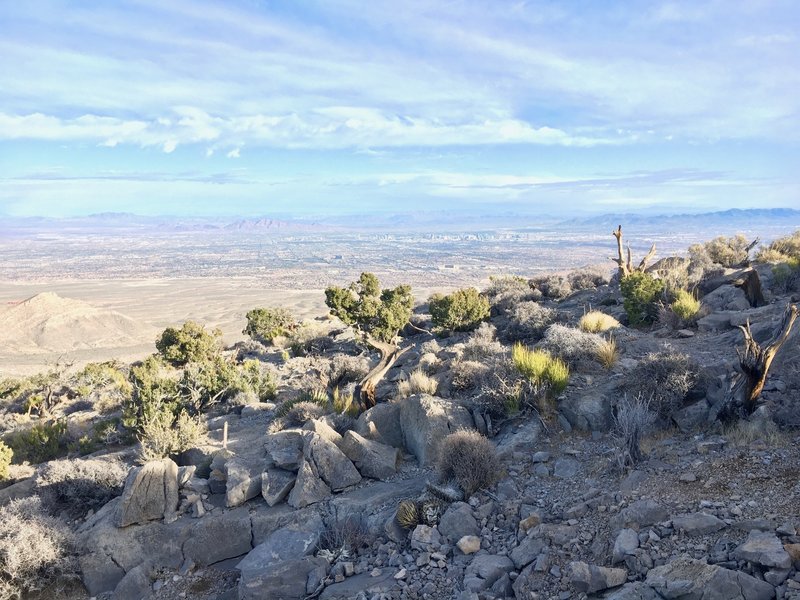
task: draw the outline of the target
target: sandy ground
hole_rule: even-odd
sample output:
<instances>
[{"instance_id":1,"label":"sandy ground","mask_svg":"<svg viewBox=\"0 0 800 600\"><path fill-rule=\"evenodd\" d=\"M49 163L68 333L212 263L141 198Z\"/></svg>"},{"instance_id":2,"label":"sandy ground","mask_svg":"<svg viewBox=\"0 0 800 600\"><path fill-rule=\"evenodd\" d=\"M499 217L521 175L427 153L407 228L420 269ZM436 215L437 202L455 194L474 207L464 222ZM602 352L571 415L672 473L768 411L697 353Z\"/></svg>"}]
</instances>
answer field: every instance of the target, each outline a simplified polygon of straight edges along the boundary
<instances>
[{"instance_id":1,"label":"sandy ground","mask_svg":"<svg viewBox=\"0 0 800 600\"><path fill-rule=\"evenodd\" d=\"M18 302L42 292L53 292L63 297L81 300L99 308L110 309L160 330L168 326L177 326L188 320L195 320L211 328L218 327L223 331L225 343L230 344L242 339L246 311L258 306L284 306L301 319L313 319L327 314L323 289L290 290L273 288L264 278L189 278L183 279L50 281L43 283L0 282L0 306ZM12 353L0 346L0 376L27 375L43 370L60 360L72 362L79 366L88 362L115 359L130 361L139 359L155 351L154 344L123 347L105 347L70 352L66 354L50 353ZM418 301L425 300L433 290L414 289L414 294Z\"/></svg>"}]
</instances>

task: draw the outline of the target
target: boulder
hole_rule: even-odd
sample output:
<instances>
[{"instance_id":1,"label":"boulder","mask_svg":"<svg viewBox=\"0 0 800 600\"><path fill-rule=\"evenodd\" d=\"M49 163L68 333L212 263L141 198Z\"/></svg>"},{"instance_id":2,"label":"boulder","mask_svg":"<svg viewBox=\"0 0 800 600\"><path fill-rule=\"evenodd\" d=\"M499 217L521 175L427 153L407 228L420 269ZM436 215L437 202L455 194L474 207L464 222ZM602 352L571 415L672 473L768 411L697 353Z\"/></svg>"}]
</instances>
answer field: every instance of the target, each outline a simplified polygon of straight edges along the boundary
<instances>
[{"instance_id":1,"label":"boulder","mask_svg":"<svg viewBox=\"0 0 800 600\"><path fill-rule=\"evenodd\" d=\"M639 540L637 532L632 529L625 528L620 531L614 543L612 555L612 564L622 563L628 556L632 555L639 546Z\"/></svg>"},{"instance_id":2,"label":"boulder","mask_svg":"<svg viewBox=\"0 0 800 600\"><path fill-rule=\"evenodd\" d=\"M733 285L722 285L701 298L703 306L713 312L722 311L743 311L752 307L744 291L740 288Z\"/></svg>"},{"instance_id":3,"label":"boulder","mask_svg":"<svg viewBox=\"0 0 800 600\"><path fill-rule=\"evenodd\" d=\"M319 476L333 491L339 491L361 482L361 476L352 461L333 443L310 431L305 437L304 454L308 460L313 461Z\"/></svg>"},{"instance_id":4,"label":"boulder","mask_svg":"<svg viewBox=\"0 0 800 600\"><path fill-rule=\"evenodd\" d=\"M703 399L678 410L671 415L672 419L678 427L682 433L688 433L698 428L707 422L709 413L709 408L707 400Z\"/></svg>"},{"instance_id":5,"label":"boulder","mask_svg":"<svg viewBox=\"0 0 800 600\"><path fill-rule=\"evenodd\" d=\"M114 590L125 575L125 571L107 554L103 552L89 552L87 553L81 553L78 558L78 563L83 583L90 595L95 596L107 591Z\"/></svg>"},{"instance_id":6,"label":"boulder","mask_svg":"<svg viewBox=\"0 0 800 600\"><path fill-rule=\"evenodd\" d=\"M467 504L463 502L455 502L449 506L440 519L437 527L441 535L453 543L465 536L479 536L481 529L477 521L473 516L471 507Z\"/></svg>"},{"instance_id":7,"label":"boulder","mask_svg":"<svg viewBox=\"0 0 800 600\"><path fill-rule=\"evenodd\" d=\"M576 477L580 471L580 463L576 459L569 457L560 457L555 461L554 466L553 476L562 479L572 479Z\"/></svg>"},{"instance_id":8,"label":"boulder","mask_svg":"<svg viewBox=\"0 0 800 600\"><path fill-rule=\"evenodd\" d=\"M543 540L537 537L530 535L523 539L518 546L511 551L510 556L514 564L517 569L522 569L536 559L547 547L547 543Z\"/></svg>"},{"instance_id":9,"label":"boulder","mask_svg":"<svg viewBox=\"0 0 800 600\"><path fill-rule=\"evenodd\" d=\"M780 569L789 569L792 565L792 560L783 545L774 533L754 530L750 532L746 540L734 550L733 555L737 560L744 560L765 567L774 567Z\"/></svg>"},{"instance_id":10,"label":"boulder","mask_svg":"<svg viewBox=\"0 0 800 600\"><path fill-rule=\"evenodd\" d=\"M318 419L311 419L303 425L303 430L315 433L324 439L338 445L342 440L342 436L332 427L322 420Z\"/></svg>"},{"instance_id":11,"label":"boulder","mask_svg":"<svg viewBox=\"0 0 800 600\"><path fill-rule=\"evenodd\" d=\"M188 538L183 546L183 554L185 559L189 559L199 566L207 566L225 560L244 555L251 550L252 529L249 511L245 506L232 510L223 512L219 514L211 514L195 522L192 527Z\"/></svg>"},{"instance_id":12,"label":"boulder","mask_svg":"<svg viewBox=\"0 0 800 600\"><path fill-rule=\"evenodd\" d=\"M439 442L449 434L462 429L473 429L473 421L469 411L464 407L452 401L424 394L409 397L400 406L400 423L405 446L417 459L420 466L426 466L430 464L436 459Z\"/></svg>"},{"instance_id":13,"label":"boulder","mask_svg":"<svg viewBox=\"0 0 800 600\"><path fill-rule=\"evenodd\" d=\"M508 557L497 555L482 554L475 557L466 569L463 582L464 589L470 592L477 593L489 589L504 575L506 575L514 570L514 564Z\"/></svg>"},{"instance_id":14,"label":"boulder","mask_svg":"<svg viewBox=\"0 0 800 600\"><path fill-rule=\"evenodd\" d=\"M586 389L566 396L559 404L559 410L573 428L584 431L608 431L613 427L612 404L606 397L601 394L586 393Z\"/></svg>"},{"instance_id":15,"label":"boulder","mask_svg":"<svg viewBox=\"0 0 800 600\"><path fill-rule=\"evenodd\" d=\"M149 572L149 567L145 565L139 565L125 574L113 591L113 600L140 600L147 597L151 590L151 580Z\"/></svg>"},{"instance_id":16,"label":"boulder","mask_svg":"<svg viewBox=\"0 0 800 600\"><path fill-rule=\"evenodd\" d=\"M602 567L595 565L591 565L581 561L570 562L570 580L575 589L584 593L591 594L603 590L619 586L627 582L627 573L626 569Z\"/></svg>"},{"instance_id":17,"label":"boulder","mask_svg":"<svg viewBox=\"0 0 800 600\"><path fill-rule=\"evenodd\" d=\"M133 524L142 523L163 518L168 521L174 521L179 500L178 481L178 466L169 458L157 461L150 461L142 466L131 469L126 480L121 500L117 506L116 525L120 527L125 527Z\"/></svg>"},{"instance_id":18,"label":"boulder","mask_svg":"<svg viewBox=\"0 0 800 600\"><path fill-rule=\"evenodd\" d=\"M441 536L437 529L424 525L417 525L411 535L411 546L412 548L423 552L438 549L438 547L441 543Z\"/></svg>"},{"instance_id":19,"label":"boulder","mask_svg":"<svg viewBox=\"0 0 800 600\"><path fill-rule=\"evenodd\" d=\"M302 508L315 503L320 502L331 495L331 489L319 476L314 466L307 460L303 460L300 466L298 473L297 478L287 501L289 505L295 508Z\"/></svg>"},{"instance_id":20,"label":"boulder","mask_svg":"<svg viewBox=\"0 0 800 600\"><path fill-rule=\"evenodd\" d=\"M624 528L629 528L638 529L664 521L668 518L668 512L663 506L656 502L648 499L635 501L629 506L622 510L614 517L610 519L609 524L614 531L618 531Z\"/></svg>"},{"instance_id":21,"label":"boulder","mask_svg":"<svg viewBox=\"0 0 800 600\"><path fill-rule=\"evenodd\" d=\"M471 535L467 535L459 539L456 545L461 552L466 555L473 554L479 551L481 547L481 541L479 537Z\"/></svg>"},{"instance_id":22,"label":"boulder","mask_svg":"<svg viewBox=\"0 0 800 600\"><path fill-rule=\"evenodd\" d=\"M302 432L298 430L287 430L278 432L271 433L266 436L264 444L267 455L267 457L275 467L293 471L297 471L303 461L303 452L304 440Z\"/></svg>"},{"instance_id":23,"label":"boulder","mask_svg":"<svg viewBox=\"0 0 800 600\"><path fill-rule=\"evenodd\" d=\"M282 501L287 497L295 483L297 476L294 472L276 468L270 468L262 474L261 485L261 493L267 504L271 507Z\"/></svg>"},{"instance_id":24,"label":"boulder","mask_svg":"<svg viewBox=\"0 0 800 600\"><path fill-rule=\"evenodd\" d=\"M606 596L604 596L605 600L663 600L663 597L657 594L652 588L641 582L636 582L632 583L628 583Z\"/></svg>"},{"instance_id":25,"label":"boulder","mask_svg":"<svg viewBox=\"0 0 800 600\"><path fill-rule=\"evenodd\" d=\"M404 442L400 422L400 404L390 402L378 404L360 415L355 426L355 431L360 435L366 438L383 443L396 448L404 449Z\"/></svg>"},{"instance_id":26,"label":"boulder","mask_svg":"<svg viewBox=\"0 0 800 600\"><path fill-rule=\"evenodd\" d=\"M771 600L775 598L775 590L772 585L742 572L730 570L716 565L709 565L702 561L682 556L668 564L649 570L645 582L661 596L669 599L692 600Z\"/></svg>"},{"instance_id":27,"label":"boulder","mask_svg":"<svg viewBox=\"0 0 800 600\"><path fill-rule=\"evenodd\" d=\"M689 535L705 535L719 531L728 526L725 522L713 515L700 512L677 516L672 518L673 526L676 530L682 530Z\"/></svg>"},{"instance_id":28,"label":"boulder","mask_svg":"<svg viewBox=\"0 0 800 600\"><path fill-rule=\"evenodd\" d=\"M399 452L397 448L372 440L367 439L353 431L347 431L339 445L348 458L352 461L363 476L375 479L384 480L396 474L397 462L399 458Z\"/></svg>"},{"instance_id":29,"label":"boulder","mask_svg":"<svg viewBox=\"0 0 800 600\"><path fill-rule=\"evenodd\" d=\"M246 460L236 457L229 460L225 465L226 473L226 506L230 508L239 506L248 500L256 497L261 493L262 483L262 473L264 469L264 460Z\"/></svg>"},{"instance_id":30,"label":"boulder","mask_svg":"<svg viewBox=\"0 0 800 600\"><path fill-rule=\"evenodd\" d=\"M391 569L384 569L382 573L376 576L369 572L348 577L344 581L326 586L318 600L352 600L358 598L393 598L397 596L393 592L400 590L400 582L394 578L395 571Z\"/></svg>"},{"instance_id":31,"label":"boulder","mask_svg":"<svg viewBox=\"0 0 800 600\"><path fill-rule=\"evenodd\" d=\"M283 600L302 600L317 590L317 582L324 577L324 571L329 567L326 559L306 556L302 558L295 558L273 563L267 570L251 570L243 571L238 586L239 600L274 600L279 598Z\"/></svg>"},{"instance_id":32,"label":"boulder","mask_svg":"<svg viewBox=\"0 0 800 600\"><path fill-rule=\"evenodd\" d=\"M309 555L313 553L325 528L323 521L319 515L315 514L309 520L299 523L290 524L275 531L271 534L260 544L251 550L235 567L244 575L249 571L256 572L267 570L274 564L280 562Z\"/></svg>"}]
</instances>

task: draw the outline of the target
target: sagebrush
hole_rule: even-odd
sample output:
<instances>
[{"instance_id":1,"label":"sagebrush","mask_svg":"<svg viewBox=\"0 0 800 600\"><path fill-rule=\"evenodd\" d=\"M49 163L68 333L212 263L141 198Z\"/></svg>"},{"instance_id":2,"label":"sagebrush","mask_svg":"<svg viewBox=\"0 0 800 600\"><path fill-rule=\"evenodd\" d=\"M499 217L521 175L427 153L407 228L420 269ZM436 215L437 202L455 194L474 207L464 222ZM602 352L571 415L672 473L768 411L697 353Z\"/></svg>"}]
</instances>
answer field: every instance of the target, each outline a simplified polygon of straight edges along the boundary
<instances>
[{"instance_id":1,"label":"sagebrush","mask_svg":"<svg viewBox=\"0 0 800 600\"><path fill-rule=\"evenodd\" d=\"M493 443L475 430L460 430L445 437L439 444L436 467L440 480L446 482L455 482L468 498L478 490L491 487L499 480L502 470L502 465Z\"/></svg>"}]
</instances>

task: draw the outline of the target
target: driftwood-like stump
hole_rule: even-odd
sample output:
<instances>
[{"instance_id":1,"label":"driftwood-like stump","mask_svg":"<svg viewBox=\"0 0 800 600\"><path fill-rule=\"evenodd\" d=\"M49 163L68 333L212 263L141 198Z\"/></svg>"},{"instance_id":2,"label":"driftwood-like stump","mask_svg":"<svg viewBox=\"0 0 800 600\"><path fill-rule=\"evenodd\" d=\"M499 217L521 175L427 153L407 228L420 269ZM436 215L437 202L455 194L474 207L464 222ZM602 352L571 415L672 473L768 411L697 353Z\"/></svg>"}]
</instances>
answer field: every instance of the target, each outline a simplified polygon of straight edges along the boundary
<instances>
[{"instance_id":1,"label":"driftwood-like stump","mask_svg":"<svg viewBox=\"0 0 800 600\"><path fill-rule=\"evenodd\" d=\"M611 233L617 240L618 258L610 257L611 260L617 263L619 271L619 278L622 279L635 271L644 271L648 262L656 253L656 244L652 245L649 251L641 261L638 266L634 268L632 262L632 256L630 246L627 247L627 257L623 254L622 231L621 225L619 225L617 230Z\"/></svg>"},{"instance_id":2,"label":"driftwood-like stump","mask_svg":"<svg viewBox=\"0 0 800 600\"><path fill-rule=\"evenodd\" d=\"M401 349L397 345L380 341L371 337L367 337L366 342L380 353L380 359L377 365L367 373L367 375L356 385L355 395L359 402L362 410L366 410L375 406L376 402L375 394L377 385L402 354L409 350L411 346Z\"/></svg>"},{"instance_id":3,"label":"driftwood-like stump","mask_svg":"<svg viewBox=\"0 0 800 600\"><path fill-rule=\"evenodd\" d=\"M739 357L738 370L732 381L730 389L723 401L712 411L712 415L722 420L729 420L736 417L746 418L758 408L760 395L762 391L771 365L777 353L790 336L794 323L800 312L797 305L788 304L780 324L770 340L763 346L753 339L749 321L745 325L739 327L744 335L744 347L736 350Z\"/></svg>"},{"instance_id":4,"label":"driftwood-like stump","mask_svg":"<svg viewBox=\"0 0 800 600\"><path fill-rule=\"evenodd\" d=\"M707 295L723 285L732 285L743 290L748 301L752 307L758 307L766 305L767 303L764 297L760 278L757 271L751 267L728 274L702 281L697 288L703 295Z\"/></svg>"}]
</instances>

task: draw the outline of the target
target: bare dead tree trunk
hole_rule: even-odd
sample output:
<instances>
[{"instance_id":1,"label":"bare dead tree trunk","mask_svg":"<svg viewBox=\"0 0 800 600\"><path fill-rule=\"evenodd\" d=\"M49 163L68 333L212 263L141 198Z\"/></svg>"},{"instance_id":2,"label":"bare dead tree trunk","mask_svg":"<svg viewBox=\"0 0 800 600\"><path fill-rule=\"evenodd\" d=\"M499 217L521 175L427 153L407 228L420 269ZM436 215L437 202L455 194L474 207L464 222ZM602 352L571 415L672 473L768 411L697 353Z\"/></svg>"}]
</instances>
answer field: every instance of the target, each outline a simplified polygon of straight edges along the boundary
<instances>
[{"instance_id":1,"label":"bare dead tree trunk","mask_svg":"<svg viewBox=\"0 0 800 600\"><path fill-rule=\"evenodd\" d=\"M730 274L717 277L704 281L699 284L699 290L704 296L723 285L733 285L743 290L748 301L752 307L757 307L766 305L766 301L763 295L763 291L759 275L755 269L747 268Z\"/></svg>"},{"instance_id":2,"label":"bare dead tree trunk","mask_svg":"<svg viewBox=\"0 0 800 600\"><path fill-rule=\"evenodd\" d=\"M362 410L372 408L376 403L375 392L377 385L402 354L409 350L411 346L401 349L395 344L388 343L380 341L368 336L365 341L372 347L379 351L381 357L378 363L359 383L356 388L356 396L359 400Z\"/></svg>"},{"instance_id":3,"label":"bare dead tree trunk","mask_svg":"<svg viewBox=\"0 0 800 600\"><path fill-rule=\"evenodd\" d=\"M619 276L621 280L635 271L644 271L648 262L656 253L656 246L654 243L648 252L640 262L638 266L633 268L632 257L630 246L627 247L627 256L623 255L622 230L620 224L617 230L611 233L617 240L618 258L610 257L611 260L617 263L619 271Z\"/></svg>"},{"instance_id":4,"label":"bare dead tree trunk","mask_svg":"<svg viewBox=\"0 0 800 600\"><path fill-rule=\"evenodd\" d=\"M744 347L736 350L739 357L738 373L734 376L730 390L719 407L712 411L712 415L725 421L734 417L748 417L758 408L760 395L763 389L771 364L780 348L788 339L800 311L797 305L788 304L780 324L771 338L763 347L753 339L749 322L744 326L739 327L744 335Z\"/></svg>"}]
</instances>

